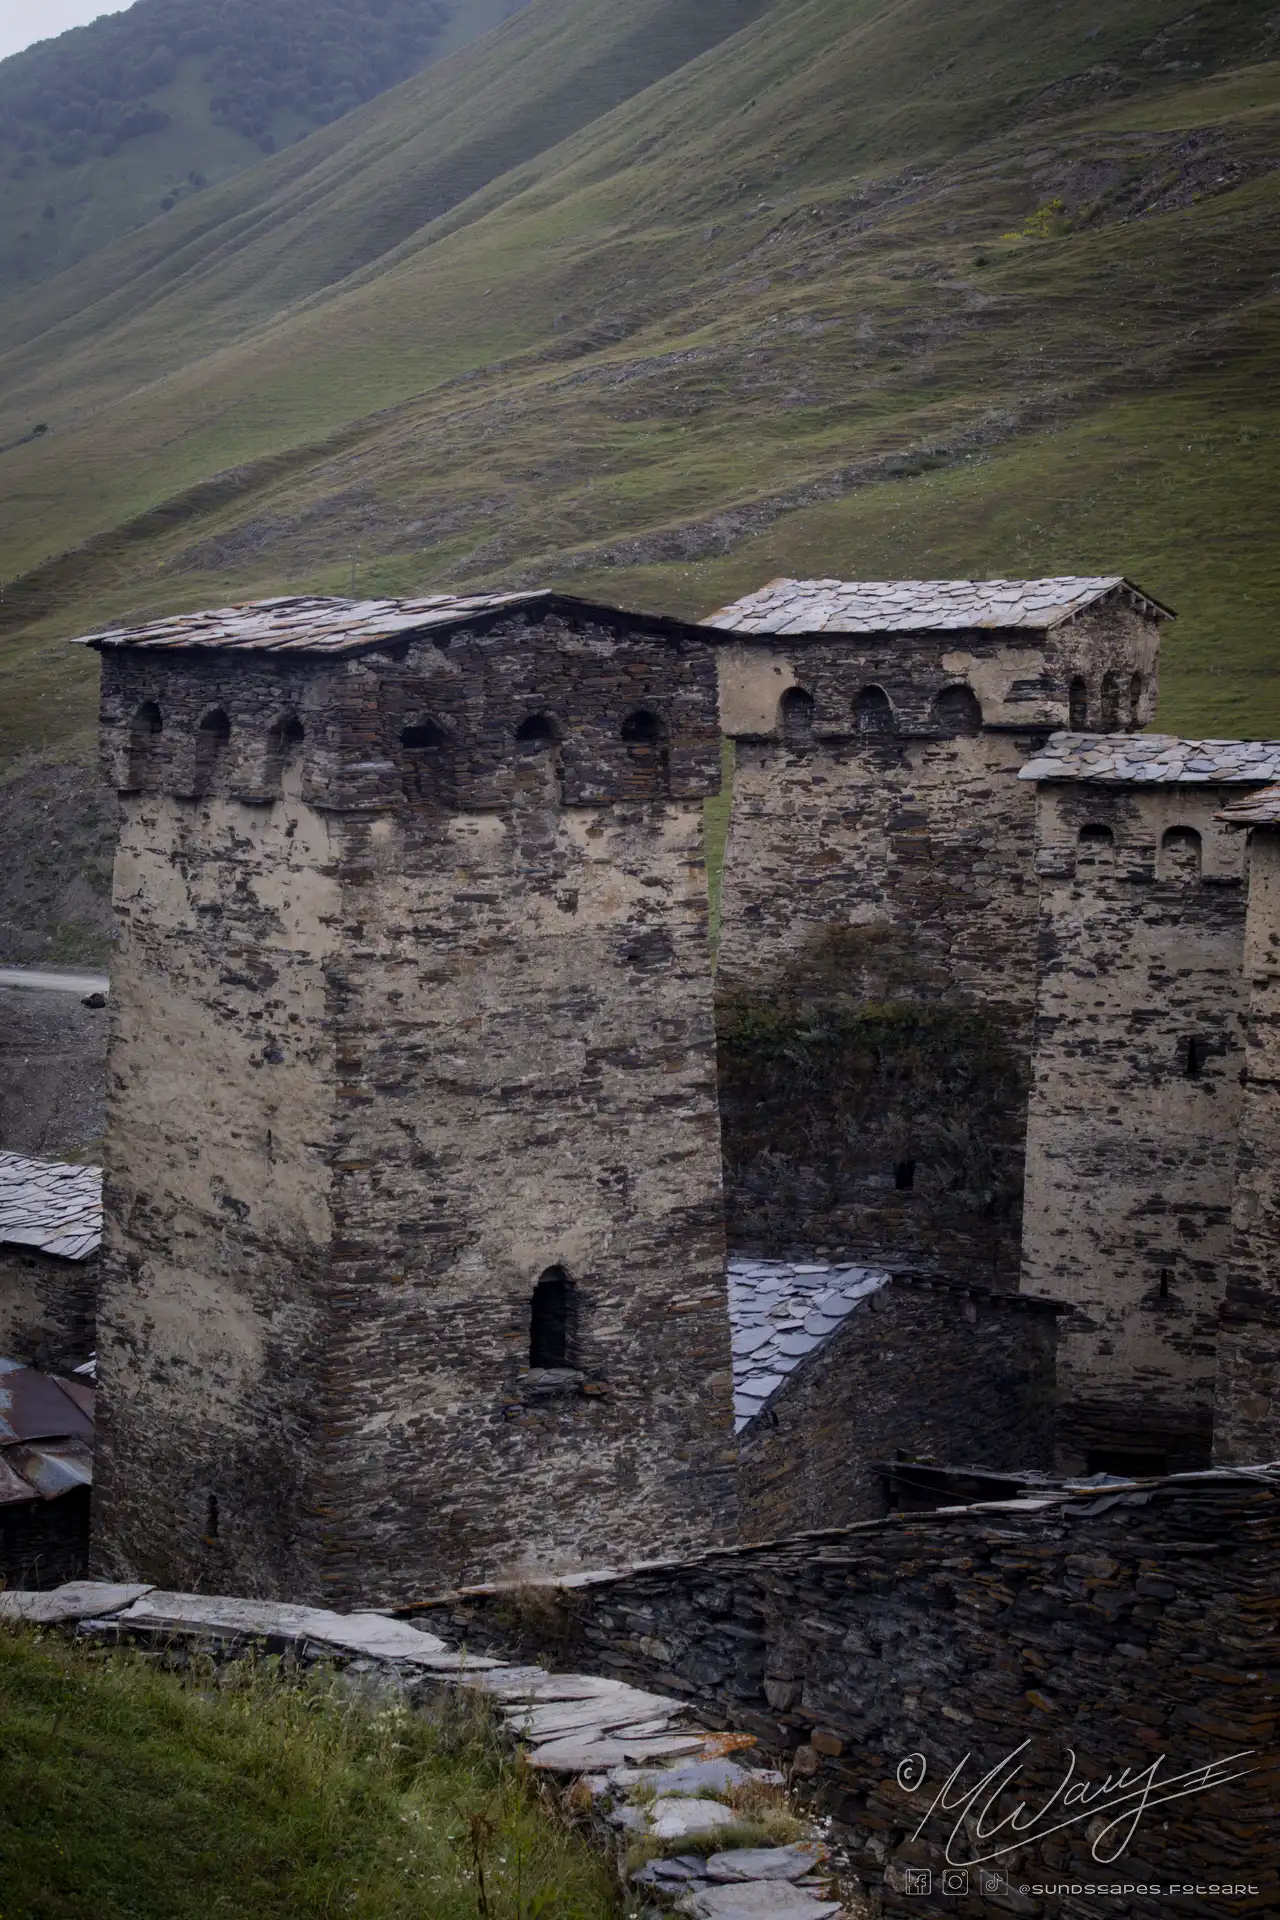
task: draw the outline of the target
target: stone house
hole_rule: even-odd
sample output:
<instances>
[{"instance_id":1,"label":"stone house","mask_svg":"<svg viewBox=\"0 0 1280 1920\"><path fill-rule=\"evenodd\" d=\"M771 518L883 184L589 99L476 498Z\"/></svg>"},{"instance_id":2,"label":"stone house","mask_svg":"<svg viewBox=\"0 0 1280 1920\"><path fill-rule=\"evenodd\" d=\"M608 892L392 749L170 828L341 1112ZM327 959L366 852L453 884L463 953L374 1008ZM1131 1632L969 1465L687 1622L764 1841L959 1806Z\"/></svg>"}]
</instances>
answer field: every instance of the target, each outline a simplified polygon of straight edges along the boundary
<instances>
[{"instance_id":1,"label":"stone house","mask_svg":"<svg viewBox=\"0 0 1280 1920\"><path fill-rule=\"evenodd\" d=\"M1035 1066L1028 1127L1022 1287L1073 1306L1060 1328L1058 1441L1061 1464L1069 1471L1177 1471L1207 1467L1212 1449L1219 1321L1227 1288L1234 1179L1245 1094L1246 894L1254 898L1243 836L1218 817L1232 796L1280 776L1280 744L1062 734L1022 770L1021 782L1037 795L1037 865L1041 891ZM1270 916L1270 895L1259 892L1256 912ZM1256 1108L1275 1098L1266 1081Z\"/></svg>"},{"instance_id":2,"label":"stone house","mask_svg":"<svg viewBox=\"0 0 1280 1920\"><path fill-rule=\"evenodd\" d=\"M734 1534L735 1471L702 807L721 784L714 633L547 593L398 602L279 601L101 634L103 767L121 802L110 1040L96 1546L98 1563L176 1587L386 1601L499 1569L684 1550Z\"/></svg>"},{"instance_id":3,"label":"stone house","mask_svg":"<svg viewBox=\"0 0 1280 1920\"><path fill-rule=\"evenodd\" d=\"M868 1262L893 1255L981 1285L1018 1286L1024 1141L1034 1019L1037 931L1034 794L1016 776L1050 734L1067 726L1139 730L1154 714L1160 626L1170 612L1132 582L1114 578L893 583L779 580L711 617L726 639L720 655L722 728L737 746L734 797L724 876L718 966L726 1198L730 1244L766 1253L838 1243Z\"/></svg>"},{"instance_id":4,"label":"stone house","mask_svg":"<svg viewBox=\"0 0 1280 1920\"><path fill-rule=\"evenodd\" d=\"M94 1350L102 1215L102 1168L40 1160L0 1150L0 1352L29 1366L58 1371L71 1369L88 1360Z\"/></svg>"},{"instance_id":5,"label":"stone house","mask_svg":"<svg viewBox=\"0 0 1280 1920\"><path fill-rule=\"evenodd\" d=\"M740 1528L744 1539L759 1540L879 1518L895 1503L886 1463L966 1460L992 1467L1049 1470L1054 1464L1055 1334L1058 1305L1023 1294L954 1282L935 1275L825 1261L790 1262L730 1257L728 1287L734 1358L734 1408L739 1451Z\"/></svg>"}]
</instances>

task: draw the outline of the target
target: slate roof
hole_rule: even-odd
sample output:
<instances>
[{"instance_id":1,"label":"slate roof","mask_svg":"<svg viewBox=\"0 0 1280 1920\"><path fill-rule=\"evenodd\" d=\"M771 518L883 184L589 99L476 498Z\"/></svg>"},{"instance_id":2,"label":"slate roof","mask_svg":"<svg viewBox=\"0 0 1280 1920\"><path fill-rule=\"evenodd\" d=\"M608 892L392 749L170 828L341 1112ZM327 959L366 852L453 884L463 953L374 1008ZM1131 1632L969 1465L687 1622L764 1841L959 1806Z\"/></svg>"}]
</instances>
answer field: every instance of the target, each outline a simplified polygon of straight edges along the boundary
<instances>
[{"instance_id":1,"label":"slate roof","mask_svg":"<svg viewBox=\"0 0 1280 1920\"><path fill-rule=\"evenodd\" d=\"M1215 816L1220 820L1233 826L1266 825L1280 825L1280 786L1271 786L1233 801Z\"/></svg>"},{"instance_id":2,"label":"slate roof","mask_svg":"<svg viewBox=\"0 0 1280 1920\"><path fill-rule=\"evenodd\" d=\"M727 1266L734 1391L735 1431L742 1432L805 1357L827 1341L862 1302L887 1284L890 1272L870 1267L819 1262L803 1263L732 1258Z\"/></svg>"},{"instance_id":3,"label":"slate roof","mask_svg":"<svg viewBox=\"0 0 1280 1920\"><path fill-rule=\"evenodd\" d=\"M1011 628L1046 632L1112 595L1123 595L1153 618L1173 618L1172 612L1123 576L1071 577L1028 580L859 581L778 579L709 617L707 625L744 634L857 634Z\"/></svg>"},{"instance_id":4,"label":"slate roof","mask_svg":"<svg viewBox=\"0 0 1280 1920\"><path fill-rule=\"evenodd\" d=\"M6 1151L0 1153L0 1243L30 1247L48 1255L74 1261L86 1260L99 1250L102 1227L102 1168L36 1160Z\"/></svg>"},{"instance_id":5,"label":"slate roof","mask_svg":"<svg viewBox=\"0 0 1280 1920\"><path fill-rule=\"evenodd\" d=\"M141 649L160 651L208 650L341 657L357 653L409 634L467 626L512 608L581 609L605 615L620 611L545 590L472 595L443 594L403 600L368 600L299 596L278 598L180 615L131 627L108 628L83 636L76 643L100 650ZM627 613L625 617L649 631L686 632L692 623L650 614Z\"/></svg>"},{"instance_id":6,"label":"slate roof","mask_svg":"<svg viewBox=\"0 0 1280 1920\"><path fill-rule=\"evenodd\" d=\"M1019 779L1118 784L1161 784L1268 783L1280 780L1280 741L1185 740L1172 736L1145 734L1101 735L1063 732L1052 735L1034 759L1021 769Z\"/></svg>"},{"instance_id":7,"label":"slate roof","mask_svg":"<svg viewBox=\"0 0 1280 1920\"><path fill-rule=\"evenodd\" d=\"M81 1383L40 1373L11 1360L0 1359L0 1508L43 1500L47 1501L91 1483L94 1391Z\"/></svg>"}]
</instances>

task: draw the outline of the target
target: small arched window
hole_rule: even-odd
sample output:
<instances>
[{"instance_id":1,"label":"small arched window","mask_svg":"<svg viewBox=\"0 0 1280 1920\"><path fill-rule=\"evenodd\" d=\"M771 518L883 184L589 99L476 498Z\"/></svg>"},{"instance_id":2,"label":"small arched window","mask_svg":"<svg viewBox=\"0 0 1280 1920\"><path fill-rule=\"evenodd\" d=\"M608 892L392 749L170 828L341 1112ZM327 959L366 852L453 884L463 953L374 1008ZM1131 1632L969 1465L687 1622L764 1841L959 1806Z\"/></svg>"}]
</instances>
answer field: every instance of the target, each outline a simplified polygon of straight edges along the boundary
<instances>
[{"instance_id":1,"label":"small arched window","mask_svg":"<svg viewBox=\"0 0 1280 1920\"><path fill-rule=\"evenodd\" d=\"M628 765L624 775L624 790L634 797L661 795L666 790L669 766L669 758L665 725L657 713L647 708L634 710L625 717L620 728L620 737L625 746Z\"/></svg>"},{"instance_id":2,"label":"small arched window","mask_svg":"<svg viewBox=\"0 0 1280 1920\"><path fill-rule=\"evenodd\" d=\"M963 684L956 684L943 689L936 697L933 703L934 724L950 735L975 735L981 731L983 719L980 703L970 687Z\"/></svg>"},{"instance_id":3,"label":"small arched window","mask_svg":"<svg viewBox=\"0 0 1280 1920\"><path fill-rule=\"evenodd\" d=\"M1200 879L1202 864L1202 841L1199 831L1185 826L1176 826L1167 830L1162 838L1160 852L1160 878L1179 884L1192 884Z\"/></svg>"},{"instance_id":4,"label":"small arched window","mask_svg":"<svg viewBox=\"0 0 1280 1920\"><path fill-rule=\"evenodd\" d=\"M195 769L197 793L205 793L210 789L226 757L231 735L231 724L228 716L223 708L216 708L207 712L200 720L196 737Z\"/></svg>"},{"instance_id":5,"label":"small arched window","mask_svg":"<svg viewBox=\"0 0 1280 1920\"><path fill-rule=\"evenodd\" d=\"M1136 730L1142 725L1142 710L1145 692L1145 683L1142 675L1136 672L1130 677L1129 688L1129 726Z\"/></svg>"},{"instance_id":6,"label":"small arched window","mask_svg":"<svg viewBox=\"0 0 1280 1920\"><path fill-rule=\"evenodd\" d=\"M442 728L430 719L406 725L401 731L400 742L403 748L413 753L434 752L448 744L448 736Z\"/></svg>"},{"instance_id":7,"label":"small arched window","mask_svg":"<svg viewBox=\"0 0 1280 1920\"><path fill-rule=\"evenodd\" d=\"M792 741L800 741L813 738L814 697L804 688L794 686L784 691L779 703L779 721L784 739Z\"/></svg>"},{"instance_id":8,"label":"small arched window","mask_svg":"<svg viewBox=\"0 0 1280 1920\"><path fill-rule=\"evenodd\" d=\"M880 686L872 685L861 689L855 697L854 706L854 717L859 732L874 733L892 732L895 718L892 705L886 692Z\"/></svg>"},{"instance_id":9,"label":"small arched window","mask_svg":"<svg viewBox=\"0 0 1280 1920\"><path fill-rule=\"evenodd\" d=\"M146 701L137 710L130 729L126 775L127 789L133 791L149 790L156 784L159 768L163 722L161 710L154 701Z\"/></svg>"},{"instance_id":10,"label":"small arched window","mask_svg":"<svg viewBox=\"0 0 1280 1920\"><path fill-rule=\"evenodd\" d=\"M661 721L656 713L646 709L632 711L624 720L620 732L621 739L628 745L634 747L656 746L661 743L664 733Z\"/></svg>"},{"instance_id":11,"label":"small arched window","mask_svg":"<svg viewBox=\"0 0 1280 1920\"><path fill-rule=\"evenodd\" d=\"M1077 676L1071 680L1069 690L1069 727L1075 731L1086 731L1088 727L1089 709L1089 698L1087 682L1084 678Z\"/></svg>"},{"instance_id":12,"label":"small arched window","mask_svg":"<svg viewBox=\"0 0 1280 1920\"><path fill-rule=\"evenodd\" d=\"M268 732L265 781L268 792L278 793L284 774L296 764L305 740L305 728L295 713L287 713L276 720Z\"/></svg>"},{"instance_id":13,"label":"small arched window","mask_svg":"<svg viewBox=\"0 0 1280 1920\"><path fill-rule=\"evenodd\" d=\"M1076 868L1078 875L1100 874L1110 871L1114 862L1114 832L1107 824L1090 823L1082 827L1078 835Z\"/></svg>"},{"instance_id":14,"label":"small arched window","mask_svg":"<svg viewBox=\"0 0 1280 1920\"><path fill-rule=\"evenodd\" d=\"M547 751L557 743L560 734L554 721L547 713L535 713L526 717L520 724L515 733L516 744L522 753L531 756Z\"/></svg>"},{"instance_id":15,"label":"small arched window","mask_svg":"<svg viewBox=\"0 0 1280 1920\"><path fill-rule=\"evenodd\" d=\"M564 1268L554 1266L544 1271L534 1288L531 1302L529 1364L534 1369L565 1369L575 1366L576 1333L576 1306L575 1289Z\"/></svg>"},{"instance_id":16,"label":"small arched window","mask_svg":"<svg viewBox=\"0 0 1280 1920\"><path fill-rule=\"evenodd\" d=\"M411 803L422 801L447 804L452 792L453 758L453 740L444 727L427 715L403 725L399 738L402 753L401 768L404 796Z\"/></svg>"},{"instance_id":17,"label":"small arched window","mask_svg":"<svg viewBox=\"0 0 1280 1920\"><path fill-rule=\"evenodd\" d=\"M1114 732L1119 730L1121 722L1120 708L1121 704L1120 682L1117 675L1111 671L1103 676L1100 691L1100 709L1101 731L1106 732Z\"/></svg>"}]
</instances>

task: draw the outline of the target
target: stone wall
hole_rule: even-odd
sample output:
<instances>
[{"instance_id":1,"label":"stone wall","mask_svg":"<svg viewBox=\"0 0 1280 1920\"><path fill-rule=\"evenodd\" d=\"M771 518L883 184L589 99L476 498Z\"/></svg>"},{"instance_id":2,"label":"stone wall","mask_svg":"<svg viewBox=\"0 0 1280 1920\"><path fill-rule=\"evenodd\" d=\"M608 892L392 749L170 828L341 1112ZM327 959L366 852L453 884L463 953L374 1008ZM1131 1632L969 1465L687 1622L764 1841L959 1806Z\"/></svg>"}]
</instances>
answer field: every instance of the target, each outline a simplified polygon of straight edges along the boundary
<instances>
[{"instance_id":1,"label":"stone wall","mask_svg":"<svg viewBox=\"0 0 1280 1920\"><path fill-rule=\"evenodd\" d=\"M77 993L0 987L0 1148L38 1158L97 1158L103 1129L107 1016L104 1010L84 1007Z\"/></svg>"},{"instance_id":2,"label":"stone wall","mask_svg":"<svg viewBox=\"0 0 1280 1920\"><path fill-rule=\"evenodd\" d=\"M1280 1893L1272 1831L1278 1789L1276 1702L1280 1613L1274 1578L1280 1544L1280 1487L1273 1478L1224 1475L919 1515L582 1580L571 1587L444 1596L414 1615L451 1637L655 1686L693 1701L708 1725L745 1728L822 1801L864 1880L891 1915L1164 1916L1275 1911ZM1207 1767L1228 1784L1161 1799L1158 1784L1125 1845L1125 1828L1106 1836L1099 1786L1154 1769L1155 1783ZM973 1820L989 1796L988 1834L1022 1802L1029 1815L1058 1804L1059 1830L989 1858L1011 1835L978 1845ZM965 1892L950 1895L943 1882L947 1836L991 1768L999 1770L959 1831L950 1862L971 1867ZM932 1872L931 1894L910 1891L910 1868ZM955 1768L946 1815L928 1809ZM1005 1878L988 1893L977 1861ZM1255 1891L1221 1898L1208 1889L1225 1884Z\"/></svg>"},{"instance_id":3,"label":"stone wall","mask_svg":"<svg viewBox=\"0 0 1280 1920\"><path fill-rule=\"evenodd\" d=\"M727 1203L731 1242L760 1252L837 1242L861 1258L896 1253L978 1282L1016 1287L1026 1106L1032 1044L1037 910L1033 799L1015 776L1051 729L1068 724L1073 680L1097 689L1104 674L1138 691L1120 724L1143 725L1153 703L1158 642L1155 624L1117 603L1046 634L976 630L960 633L736 637L721 653L721 721L738 748L724 880L718 968Z\"/></svg>"},{"instance_id":4,"label":"stone wall","mask_svg":"<svg viewBox=\"0 0 1280 1920\"><path fill-rule=\"evenodd\" d=\"M108 651L104 659L104 755L125 793L116 886L121 932L113 991L98 1563L183 1586L377 1602L507 1567L568 1565L722 1538L734 1525L734 1463L701 801L720 785L713 654L698 630L566 607L539 617L508 615L342 661Z\"/></svg>"},{"instance_id":5,"label":"stone wall","mask_svg":"<svg viewBox=\"0 0 1280 1920\"><path fill-rule=\"evenodd\" d=\"M90 1489L74 1488L56 1498L0 1506L0 1588L49 1589L82 1576L87 1570L90 1534Z\"/></svg>"},{"instance_id":6,"label":"stone wall","mask_svg":"<svg viewBox=\"0 0 1280 1920\"><path fill-rule=\"evenodd\" d=\"M96 1256L83 1261L64 1260L15 1245L0 1245L0 1358L10 1358L42 1371L65 1372L87 1361L95 1349L99 1262Z\"/></svg>"},{"instance_id":7,"label":"stone wall","mask_svg":"<svg viewBox=\"0 0 1280 1920\"><path fill-rule=\"evenodd\" d=\"M1024 1297L899 1274L855 1309L824 1345L801 1364L739 1436L739 1492L743 1538L758 1539L881 1517L889 1504L878 1463L900 1459L969 1463L999 1468L1051 1469L1056 1310Z\"/></svg>"},{"instance_id":8,"label":"stone wall","mask_svg":"<svg viewBox=\"0 0 1280 1920\"><path fill-rule=\"evenodd\" d=\"M1029 1115L1023 1285L1076 1309L1061 1325L1059 1447L1064 1469L1188 1469L1209 1463L1217 1318L1223 1296L1241 1087L1245 895L1243 837L1214 822L1225 792L1208 786L1104 786L1065 782L1041 785L1038 863L1042 890L1035 1080Z\"/></svg>"},{"instance_id":9,"label":"stone wall","mask_svg":"<svg viewBox=\"0 0 1280 1920\"><path fill-rule=\"evenodd\" d=\"M1251 836L1244 972L1248 998L1245 1020L1246 1050L1237 1147L1231 1240L1222 1317L1219 1325L1214 1424L1214 1458L1226 1462L1280 1460L1280 1187L1276 1184L1280 1157L1280 830L1257 826Z\"/></svg>"}]
</instances>

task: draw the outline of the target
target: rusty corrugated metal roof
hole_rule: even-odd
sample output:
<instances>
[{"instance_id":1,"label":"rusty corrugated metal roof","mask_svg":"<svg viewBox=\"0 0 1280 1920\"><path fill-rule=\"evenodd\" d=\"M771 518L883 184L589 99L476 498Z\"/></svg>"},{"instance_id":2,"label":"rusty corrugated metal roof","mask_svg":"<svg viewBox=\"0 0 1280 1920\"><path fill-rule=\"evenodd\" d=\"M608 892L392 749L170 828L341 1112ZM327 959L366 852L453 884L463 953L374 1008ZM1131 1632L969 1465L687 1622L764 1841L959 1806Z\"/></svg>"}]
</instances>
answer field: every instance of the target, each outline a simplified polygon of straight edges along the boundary
<instances>
[{"instance_id":1,"label":"rusty corrugated metal roof","mask_svg":"<svg viewBox=\"0 0 1280 1920\"><path fill-rule=\"evenodd\" d=\"M38 1500L51 1500L92 1482L93 1391L83 1384L48 1375L7 1360L0 1360L0 1508Z\"/></svg>"},{"instance_id":2,"label":"rusty corrugated metal roof","mask_svg":"<svg viewBox=\"0 0 1280 1920\"><path fill-rule=\"evenodd\" d=\"M706 624L743 635L783 636L1003 629L1048 630L1110 595L1122 593L1156 618L1172 618L1172 612L1123 576L1072 576L1025 580L844 581L837 579L804 580L780 578L712 615Z\"/></svg>"}]
</instances>

